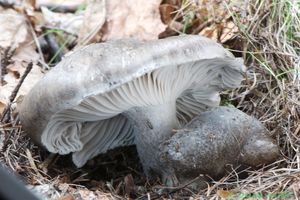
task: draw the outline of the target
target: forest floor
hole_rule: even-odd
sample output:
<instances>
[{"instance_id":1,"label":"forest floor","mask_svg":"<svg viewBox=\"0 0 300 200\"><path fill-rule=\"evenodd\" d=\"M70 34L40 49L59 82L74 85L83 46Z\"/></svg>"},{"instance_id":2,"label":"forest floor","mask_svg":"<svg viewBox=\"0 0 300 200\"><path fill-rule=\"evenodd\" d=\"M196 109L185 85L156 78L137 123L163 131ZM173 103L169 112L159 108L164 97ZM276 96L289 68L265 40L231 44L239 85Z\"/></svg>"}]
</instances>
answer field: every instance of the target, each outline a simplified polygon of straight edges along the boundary
<instances>
[{"instance_id":1,"label":"forest floor","mask_svg":"<svg viewBox=\"0 0 300 200\"><path fill-rule=\"evenodd\" d=\"M0 88L0 161L16 174L23 179L29 188L42 194L45 198L58 200L87 199L296 199L300 198L300 55L300 2L295 0L251 0L247 1L189 0L129 0L125 1L109 0L69 0L0 0L0 51L1 59ZM192 191L184 186L173 188L165 188L159 180L149 181L145 178L134 146L113 150L90 161L82 168L78 169L72 163L70 157L51 154L35 145L24 133L18 115L18 106L31 87L59 62L67 52L90 43L132 37L142 40L151 40L181 34L193 34L206 36L220 43L238 57L243 57L247 70L246 78L239 89L222 93L222 105L230 104L260 120L268 129L280 148L280 156L276 162L258 169L246 169L241 177L235 170L219 180L212 180L204 190Z\"/></svg>"}]
</instances>

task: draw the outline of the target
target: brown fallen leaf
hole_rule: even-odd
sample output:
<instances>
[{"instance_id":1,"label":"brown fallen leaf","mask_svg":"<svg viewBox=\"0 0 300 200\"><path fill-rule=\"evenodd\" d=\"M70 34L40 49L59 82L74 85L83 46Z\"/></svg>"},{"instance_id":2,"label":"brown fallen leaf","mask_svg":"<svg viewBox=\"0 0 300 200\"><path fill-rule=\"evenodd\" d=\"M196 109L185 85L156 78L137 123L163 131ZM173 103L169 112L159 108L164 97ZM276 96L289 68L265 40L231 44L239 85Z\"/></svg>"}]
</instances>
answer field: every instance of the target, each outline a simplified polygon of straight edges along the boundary
<instances>
[{"instance_id":1,"label":"brown fallen leaf","mask_svg":"<svg viewBox=\"0 0 300 200\"><path fill-rule=\"evenodd\" d=\"M230 15L227 9L228 2L227 1L213 0L199 0L198 3L198 14L202 17L206 18L207 20L211 20L211 18L214 22L218 22L221 21L230 17Z\"/></svg>"},{"instance_id":2,"label":"brown fallen leaf","mask_svg":"<svg viewBox=\"0 0 300 200\"><path fill-rule=\"evenodd\" d=\"M20 6L14 6L15 10L19 12L20 13L26 14L29 18L30 17L34 15L34 11L36 2L35 0L26 0L22 1L22 2Z\"/></svg>"},{"instance_id":3,"label":"brown fallen leaf","mask_svg":"<svg viewBox=\"0 0 300 200\"><path fill-rule=\"evenodd\" d=\"M0 25L1 23L0 30L0 47L4 49L10 47L10 49L14 49L18 48L20 44L24 42L28 39L29 33L26 24L26 20L24 16L11 9L8 9L0 12Z\"/></svg>"},{"instance_id":4,"label":"brown fallen leaf","mask_svg":"<svg viewBox=\"0 0 300 200\"><path fill-rule=\"evenodd\" d=\"M168 4L161 4L159 7L161 18L163 23L168 24L173 20L174 11L176 11L176 7L174 5Z\"/></svg>"},{"instance_id":5,"label":"brown fallen leaf","mask_svg":"<svg viewBox=\"0 0 300 200\"><path fill-rule=\"evenodd\" d=\"M104 33L103 40L108 40L124 38L137 38L143 40L150 40L157 39L159 34L164 31L166 27L161 20L159 11L159 7L161 0L144 1L130 0L123 0L121 4L119 0L109 0L106 7L107 13L107 23L106 30L103 30Z\"/></svg>"},{"instance_id":6,"label":"brown fallen leaf","mask_svg":"<svg viewBox=\"0 0 300 200\"><path fill-rule=\"evenodd\" d=\"M17 95L15 99L17 99L21 95L26 95L36 82L44 76L40 68L37 64L39 58L39 54L35 51L35 47L32 45L28 45L24 44L24 46L20 46L14 53L11 59L12 64L6 66L7 70L7 74L4 75L4 80L6 84L0 87L0 101L6 105L9 103L9 98L12 92L19 82L21 77L24 73L29 62L34 62L32 69L25 79L19 90Z\"/></svg>"},{"instance_id":7,"label":"brown fallen leaf","mask_svg":"<svg viewBox=\"0 0 300 200\"><path fill-rule=\"evenodd\" d=\"M22 76L26 68L27 67L23 64L18 62L13 63L6 68L11 69L14 71L8 70L8 72L4 77L6 84L2 86L0 86L0 109L1 113L2 113L4 109L10 102L9 98L11 95L13 91L19 82L20 81L20 77L16 77L15 74L17 73L21 75ZM28 93L30 89L34 86L36 82L42 78L44 74L41 71L40 67L35 64L30 72L25 79L20 88L15 99L20 101L19 97Z\"/></svg>"},{"instance_id":8,"label":"brown fallen leaf","mask_svg":"<svg viewBox=\"0 0 300 200\"><path fill-rule=\"evenodd\" d=\"M58 198L52 199L55 200L74 200L74 197L72 195L68 194L69 195L65 195Z\"/></svg>"},{"instance_id":9,"label":"brown fallen leaf","mask_svg":"<svg viewBox=\"0 0 300 200\"><path fill-rule=\"evenodd\" d=\"M226 198L224 199L228 198L234 194L232 191L231 191L220 189L221 190L217 190L217 195L222 198Z\"/></svg>"},{"instance_id":10,"label":"brown fallen leaf","mask_svg":"<svg viewBox=\"0 0 300 200\"><path fill-rule=\"evenodd\" d=\"M91 42L93 42L93 40L102 27L105 21L106 13L106 0L89 0L85 12L82 26L81 26L78 37L78 45L85 45Z\"/></svg>"},{"instance_id":11,"label":"brown fallen leaf","mask_svg":"<svg viewBox=\"0 0 300 200\"><path fill-rule=\"evenodd\" d=\"M234 38L238 34L239 30L238 28L233 21L227 21L229 22L224 22L223 24L223 28L222 33L220 37L220 42L223 43L224 43Z\"/></svg>"},{"instance_id":12,"label":"brown fallen leaf","mask_svg":"<svg viewBox=\"0 0 300 200\"><path fill-rule=\"evenodd\" d=\"M215 41L218 41L219 35L219 29L217 25L215 24L210 25L212 26L206 27L199 33L199 34L203 36L207 37Z\"/></svg>"},{"instance_id":13,"label":"brown fallen leaf","mask_svg":"<svg viewBox=\"0 0 300 200\"><path fill-rule=\"evenodd\" d=\"M40 55L36 52L35 47L35 46L31 44L27 44L32 40L28 40L28 43L25 44L21 46L17 49L15 50L14 54L11 59L14 62L22 63L23 62L29 63L30 62L37 63L40 57Z\"/></svg>"},{"instance_id":14,"label":"brown fallen leaf","mask_svg":"<svg viewBox=\"0 0 300 200\"><path fill-rule=\"evenodd\" d=\"M22 15L12 10L8 10L5 12L0 14L6 19L12 23L16 23L13 25L4 23L7 29L8 30L2 31L1 29L4 27L0 26L0 45L4 49L9 47L13 55L8 59L10 60L7 66L1 66L6 68L6 74L2 74L5 84L0 86L0 100L1 106L0 110L2 114L4 109L10 102L10 97L12 93L20 81L21 76L23 75L29 62L33 62L33 67L32 69L25 79L18 92L14 100L17 100L20 95L26 95L27 93L32 87L43 75L40 68L37 64L40 57L36 50L34 43L32 43L32 37L25 19ZM3 20L0 16L0 21ZM15 28L17 24L18 28Z\"/></svg>"},{"instance_id":15,"label":"brown fallen leaf","mask_svg":"<svg viewBox=\"0 0 300 200\"><path fill-rule=\"evenodd\" d=\"M125 186L125 190L126 194L130 196L130 194L134 192L135 190L135 186L133 178L131 174L129 174L125 176L124 180Z\"/></svg>"},{"instance_id":16,"label":"brown fallen leaf","mask_svg":"<svg viewBox=\"0 0 300 200\"><path fill-rule=\"evenodd\" d=\"M0 100L0 113L4 113L3 112L6 106L6 104Z\"/></svg>"},{"instance_id":17,"label":"brown fallen leaf","mask_svg":"<svg viewBox=\"0 0 300 200\"><path fill-rule=\"evenodd\" d=\"M11 66L10 67L9 66L7 70L10 74L11 72L17 80L18 79L20 78L20 73L18 69L18 67Z\"/></svg>"},{"instance_id":18,"label":"brown fallen leaf","mask_svg":"<svg viewBox=\"0 0 300 200\"><path fill-rule=\"evenodd\" d=\"M213 39L213 40L218 42L225 43L230 40L237 36L237 35L239 31L238 27L233 23L235 22L229 21L224 19L223 21L218 24L213 24L209 26L204 28L199 34L206 37Z\"/></svg>"}]
</instances>

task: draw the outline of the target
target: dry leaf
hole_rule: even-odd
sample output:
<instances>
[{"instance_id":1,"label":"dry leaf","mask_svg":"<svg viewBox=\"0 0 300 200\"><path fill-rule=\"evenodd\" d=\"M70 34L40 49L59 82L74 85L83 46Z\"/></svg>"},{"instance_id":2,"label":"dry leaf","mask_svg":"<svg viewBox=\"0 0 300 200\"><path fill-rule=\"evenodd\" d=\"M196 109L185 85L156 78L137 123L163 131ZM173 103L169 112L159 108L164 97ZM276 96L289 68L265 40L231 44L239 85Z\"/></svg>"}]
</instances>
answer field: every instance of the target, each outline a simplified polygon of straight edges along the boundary
<instances>
[{"instance_id":1,"label":"dry leaf","mask_svg":"<svg viewBox=\"0 0 300 200\"><path fill-rule=\"evenodd\" d=\"M80 29L80 31L78 37L78 45L85 45L92 41L95 37L102 27L105 21L106 13L106 8L105 3L106 5L106 0L89 0L84 16L83 23Z\"/></svg>"},{"instance_id":2,"label":"dry leaf","mask_svg":"<svg viewBox=\"0 0 300 200\"><path fill-rule=\"evenodd\" d=\"M235 22L230 21L229 22L225 22L223 26L222 35L220 37L220 42L223 43L224 43L232 39L236 36L239 31L238 27L233 23Z\"/></svg>"},{"instance_id":3,"label":"dry leaf","mask_svg":"<svg viewBox=\"0 0 300 200\"><path fill-rule=\"evenodd\" d=\"M227 1L213 0L199 0L198 2L198 6L200 9L198 10L198 14L202 17L207 18L207 20L212 20L216 22L217 22L221 21L230 17L230 14L227 9L228 2Z\"/></svg>"},{"instance_id":4,"label":"dry leaf","mask_svg":"<svg viewBox=\"0 0 300 200\"><path fill-rule=\"evenodd\" d=\"M74 197L72 195L68 194L69 195L65 195L58 198L52 199L55 200L74 200Z\"/></svg>"},{"instance_id":5,"label":"dry leaf","mask_svg":"<svg viewBox=\"0 0 300 200\"><path fill-rule=\"evenodd\" d=\"M108 0L107 3L107 29L103 38L103 40L107 40L125 38L137 38L143 40L148 40L157 39L159 34L164 31L166 27L161 20L159 10L159 6L162 0L154 0L150 1L144 0L125 0L121 2L118 0Z\"/></svg>"},{"instance_id":6,"label":"dry leaf","mask_svg":"<svg viewBox=\"0 0 300 200\"><path fill-rule=\"evenodd\" d=\"M0 47L5 48L3 49L10 47L12 50L18 47L22 43L26 41L29 35L29 33L26 25L26 21L23 15L22 15L11 9L8 9L0 12L0 25L1 23L0 30Z\"/></svg>"},{"instance_id":7,"label":"dry leaf","mask_svg":"<svg viewBox=\"0 0 300 200\"><path fill-rule=\"evenodd\" d=\"M47 25L51 27L61 29L70 33L77 35L79 32L79 30L83 22L83 14L81 13L76 14L68 13L58 13L50 11L48 8L44 7L40 8L42 9L43 16L46 24Z\"/></svg>"},{"instance_id":8,"label":"dry leaf","mask_svg":"<svg viewBox=\"0 0 300 200\"><path fill-rule=\"evenodd\" d=\"M33 45L24 45L24 47L20 47L15 51L15 55L11 59L13 63L6 67L8 73L4 75L4 80L6 84L0 87L0 103L7 106L9 102L9 98L19 82L21 77L24 73L29 62L34 62L32 69L25 79L20 88L15 99L16 101L21 95L26 95L29 91L35 84L39 80L43 77L44 74L41 71L40 67L36 65L38 58L39 60L39 55L35 51Z\"/></svg>"},{"instance_id":9,"label":"dry leaf","mask_svg":"<svg viewBox=\"0 0 300 200\"><path fill-rule=\"evenodd\" d=\"M222 198L227 198L233 195L234 193L231 191L229 191L221 189L222 190L217 190L217 195Z\"/></svg>"},{"instance_id":10,"label":"dry leaf","mask_svg":"<svg viewBox=\"0 0 300 200\"><path fill-rule=\"evenodd\" d=\"M33 8L34 8L36 4L36 0L24 0L23 2Z\"/></svg>"},{"instance_id":11,"label":"dry leaf","mask_svg":"<svg viewBox=\"0 0 300 200\"><path fill-rule=\"evenodd\" d=\"M35 0L24 0L22 4L22 7L27 16L32 16L34 15L34 11L36 2Z\"/></svg>"},{"instance_id":12,"label":"dry leaf","mask_svg":"<svg viewBox=\"0 0 300 200\"><path fill-rule=\"evenodd\" d=\"M6 103L1 101L1 98L0 98L0 114L3 113L3 111L5 110L5 107L6 107ZM0 96L1 97L1 96ZM1 143L0 144L1 144Z\"/></svg>"},{"instance_id":13,"label":"dry leaf","mask_svg":"<svg viewBox=\"0 0 300 200\"><path fill-rule=\"evenodd\" d=\"M173 5L168 4L163 4L159 6L160 13L161 17L163 23L168 24L172 21L173 18L172 13L177 10L176 9Z\"/></svg>"},{"instance_id":14,"label":"dry leaf","mask_svg":"<svg viewBox=\"0 0 300 200\"><path fill-rule=\"evenodd\" d=\"M18 68L13 66L11 66L7 69L8 71L8 72L13 74L16 79L19 79L20 78L20 74Z\"/></svg>"},{"instance_id":15,"label":"dry leaf","mask_svg":"<svg viewBox=\"0 0 300 200\"><path fill-rule=\"evenodd\" d=\"M127 174L129 175L126 175L124 179L125 187L125 191L127 195L129 195L135 191L135 186L133 178L131 174Z\"/></svg>"},{"instance_id":16,"label":"dry leaf","mask_svg":"<svg viewBox=\"0 0 300 200\"><path fill-rule=\"evenodd\" d=\"M35 46L33 45L27 45L25 44L21 46L14 52L14 54L11 59L13 61L21 63L24 62L28 63L31 62L37 63L39 58L39 54L35 51Z\"/></svg>"},{"instance_id":17,"label":"dry leaf","mask_svg":"<svg viewBox=\"0 0 300 200\"><path fill-rule=\"evenodd\" d=\"M199 34L203 36L207 37L215 41L218 41L218 32L219 34L218 26L215 24L212 25L208 27L205 27Z\"/></svg>"},{"instance_id":18,"label":"dry leaf","mask_svg":"<svg viewBox=\"0 0 300 200\"><path fill-rule=\"evenodd\" d=\"M80 189L78 192L79 196L80 194L81 199L88 200L98 199L97 198L97 196L93 193L95 192L85 189Z\"/></svg>"},{"instance_id":19,"label":"dry leaf","mask_svg":"<svg viewBox=\"0 0 300 200\"><path fill-rule=\"evenodd\" d=\"M111 193L105 193L97 190L96 192L95 190L95 194L96 194L98 199L105 200L111 200L111 198L112 200Z\"/></svg>"},{"instance_id":20,"label":"dry leaf","mask_svg":"<svg viewBox=\"0 0 300 200\"><path fill-rule=\"evenodd\" d=\"M22 76L25 70L27 65L18 62L14 62L16 63L7 66L8 72L4 77L6 84L2 86L0 86L0 104L8 105L9 101L9 98L15 88L19 82L20 81L20 77L18 78L14 75L17 73L21 75ZM25 79L19 90L15 99L17 100L19 96L24 95L26 95L29 91L35 84L35 83L43 77L43 73L41 71L40 67L34 64L32 69ZM0 110L1 108L3 106L0 106Z\"/></svg>"},{"instance_id":21,"label":"dry leaf","mask_svg":"<svg viewBox=\"0 0 300 200\"><path fill-rule=\"evenodd\" d=\"M4 74L3 80L7 84L0 86L0 110L4 110L3 106L6 107L10 102L9 98L19 82L20 78L23 74L29 62L37 63L40 56L36 53L34 44L29 45L32 41L32 37L28 28L25 17L13 10L8 9L4 11L0 15L0 46L5 49L6 48L10 48L11 52L14 52L14 54L10 59L10 65L1 67L6 67L7 74ZM21 95L25 95L31 88L43 75L37 65L34 65L32 72L28 76L25 80L17 94L16 99Z\"/></svg>"},{"instance_id":22,"label":"dry leaf","mask_svg":"<svg viewBox=\"0 0 300 200\"><path fill-rule=\"evenodd\" d=\"M59 197L59 192L54 188L53 184L42 184L40 185L29 185L27 186L30 190L36 194L42 199L54 199Z\"/></svg>"},{"instance_id":23,"label":"dry leaf","mask_svg":"<svg viewBox=\"0 0 300 200\"><path fill-rule=\"evenodd\" d=\"M231 21L224 20L219 24L212 24L211 26L207 27L204 28L199 34L206 37L213 39L213 40L218 42L219 41L222 43L224 43L232 39L236 36L239 31L237 26ZM220 33L222 34L219 34Z\"/></svg>"},{"instance_id":24,"label":"dry leaf","mask_svg":"<svg viewBox=\"0 0 300 200\"><path fill-rule=\"evenodd\" d=\"M43 6L55 7L55 6L72 7L77 7L85 3L85 0L36 0L36 3L38 7Z\"/></svg>"},{"instance_id":25,"label":"dry leaf","mask_svg":"<svg viewBox=\"0 0 300 200\"><path fill-rule=\"evenodd\" d=\"M58 189L64 193L66 193L68 191L69 187L70 186L66 183L61 183L58 185Z\"/></svg>"}]
</instances>

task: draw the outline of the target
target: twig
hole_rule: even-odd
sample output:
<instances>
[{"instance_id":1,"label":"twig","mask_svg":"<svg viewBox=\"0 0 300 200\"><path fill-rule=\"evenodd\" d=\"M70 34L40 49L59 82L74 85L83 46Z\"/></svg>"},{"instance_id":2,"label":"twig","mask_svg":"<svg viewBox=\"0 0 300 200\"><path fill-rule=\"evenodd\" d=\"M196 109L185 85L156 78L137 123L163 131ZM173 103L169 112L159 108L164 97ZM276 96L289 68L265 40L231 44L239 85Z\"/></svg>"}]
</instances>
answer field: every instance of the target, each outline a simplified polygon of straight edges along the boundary
<instances>
[{"instance_id":1,"label":"twig","mask_svg":"<svg viewBox=\"0 0 300 200\"><path fill-rule=\"evenodd\" d=\"M31 61L26 68L26 69L24 73L20 79L20 80L15 88L12 93L10 97L9 98L10 102L12 103L14 101L17 94L20 88L26 77L29 73L31 70L33 66L33 64Z\"/></svg>"},{"instance_id":2,"label":"twig","mask_svg":"<svg viewBox=\"0 0 300 200\"><path fill-rule=\"evenodd\" d=\"M6 67L2 65L2 55L0 52L0 69L1 67L0 74L0 84L2 87L5 83L4 80L4 76L6 73Z\"/></svg>"},{"instance_id":3,"label":"twig","mask_svg":"<svg viewBox=\"0 0 300 200\"><path fill-rule=\"evenodd\" d=\"M27 147L26 149L26 155L29 162L30 167L32 168L38 177L43 177L40 173L36 165L32 155L29 149Z\"/></svg>"},{"instance_id":4,"label":"twig","mask_svg":"<svg viewBox=\"0 0 300 200\"><path fill-rule=\"evenodd\" d=\"M41 59L41 62L40 62L43 67L43 68L48 70L49 68L49 67L46 63L44 57L41 47L40 43L39 42L38 38L31 24L31 23L28 22L27 24L29 25L31 33L35 43Z\"/></svg>"},{"instance_id":5,"label":"twig","mask_svg":"<svg viewBox=\"0 0 300 200\"><path fill-rule=\"evenodd\" d=\"M9 121L10 117L11 116L6 117L9 112L8 112L10 109L12 103L15 99L19 90L27 75L28 75L32 68L33 64L31 61L26 68L25 72L24 73L21 77L20 80L17 85L12 92L9 98L9 103L5 109L2 114L2 117L0 121L6 123Z\"/></svg>"},{"instance_id":6,"label":"twig","mask_svg":"<svg viewBox=\"0 0 300 200\"><path fill-rule=\"evenodd\" d=\"M12 57L13 53L14 52L10 52L11 48L9 47L5 49L3 55L3 59L0 53L0 69L1 67L0 74L0 86L5 85L5 82L4 77L7 72L6 67L7 69L7 67L10 63L10 58Z\"/></svg>"}]
</instances>

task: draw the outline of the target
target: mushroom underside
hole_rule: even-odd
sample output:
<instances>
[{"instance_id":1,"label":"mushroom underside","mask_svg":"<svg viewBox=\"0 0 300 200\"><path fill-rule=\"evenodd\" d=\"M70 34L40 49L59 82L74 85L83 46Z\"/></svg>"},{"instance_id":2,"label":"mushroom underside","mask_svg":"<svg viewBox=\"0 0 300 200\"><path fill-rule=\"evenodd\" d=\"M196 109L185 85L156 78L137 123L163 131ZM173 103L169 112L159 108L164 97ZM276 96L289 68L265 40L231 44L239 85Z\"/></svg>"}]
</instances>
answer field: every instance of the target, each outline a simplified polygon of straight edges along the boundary
<instances>
[{"instance_id":1,"label":"mushroom underside","mask_svg":"<svg viewBox=\"0 0 300 200\"><path fill-rule=\"evenodd\" d=\"M241 63L232 58L215 58L174 66L170 66L158 69L146 74L104 94L99 94L87 97L77 106L54 114L41 135L43 145L50 151L55 153L66 154L73 152L73 161L79 167L85 164L88 160L101 153L105 153L108 150L120 146L130 145L135 143L135 136L136 132L132 122L123 114L134 108L151 106L153 107L174 102L174 108L169 108L175 110L176 114L173 118L178 122L177 127L181 127L197 115L208 108L218 106L220 99L219 92L225 89L234 88L238 87L242 78L242 67Z\"/></svg>"}]
</instances>

